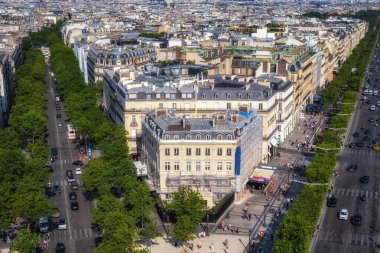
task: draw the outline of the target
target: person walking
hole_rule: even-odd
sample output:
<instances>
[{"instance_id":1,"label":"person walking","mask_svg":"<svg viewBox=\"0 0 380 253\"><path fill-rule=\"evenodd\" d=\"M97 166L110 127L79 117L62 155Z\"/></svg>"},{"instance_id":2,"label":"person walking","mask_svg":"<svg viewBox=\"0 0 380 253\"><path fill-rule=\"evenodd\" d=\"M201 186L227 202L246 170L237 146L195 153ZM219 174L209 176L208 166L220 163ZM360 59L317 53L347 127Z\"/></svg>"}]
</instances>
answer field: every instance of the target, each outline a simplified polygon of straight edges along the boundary
<instances>
[{"instance_id":1,"label":"person walking","mask_svg":"<svg viewBox=\"0 0 380 253\"><path fill-rule=\"evenodd\" d=\"M211 243L210 247L211 253L215 253L215 248L213 243Z\"/></svg>"}]
</instances>

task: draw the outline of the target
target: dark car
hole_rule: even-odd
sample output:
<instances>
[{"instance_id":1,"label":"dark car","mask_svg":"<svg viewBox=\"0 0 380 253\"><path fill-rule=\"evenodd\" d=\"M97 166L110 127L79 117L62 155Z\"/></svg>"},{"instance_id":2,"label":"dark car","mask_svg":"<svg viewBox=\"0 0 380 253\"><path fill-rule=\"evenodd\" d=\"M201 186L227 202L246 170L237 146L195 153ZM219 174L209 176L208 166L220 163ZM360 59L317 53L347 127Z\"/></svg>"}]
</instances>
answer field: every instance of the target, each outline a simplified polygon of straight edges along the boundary
<instances>
[{"instance_id":1,"label":"dark car","mask_svg":"<svg viewBox=\"0 0 380 253\"><path fill-rule=\"evenodd\" d=\"M367 135L370 135L371 133L372 132L368 129L363 132Z\"/></svg>"},{"instance_id":2,"label":"dark car","mask_svg":"<svg viewBox=\"0 0 380 253\"><path fill-rule=\"evenodd\" d=\"M376 121L377 122L379 123L380 122L380 118L377 118Z\"/></svg>"},{"instance_id":3,"label":"dark car","mask_svg":"<svg viewBox=\"0 0 380 253\"><path fill-rule=\"evenodd\" d=\"M80 160L75 160L77 161L73 161L72 164L78 166L83 166L83 162Z\"/></svg>"},{"instance_id":4,"label":"dark car","mask_svg":"<svg viewBox=\"0 0 380 253\"><path fill-rule=\"evenodd\" d=\"M70 192L69 195L69 199L72 200L77 200L77 196L76 192Z\"/></svg>"},{"instance_id":5,"label":"dark car","mask_svg":"<svg viewBox=\"0 0 380 253\"><path fill-rule=\"evenodd\" d=\"M56 245L56 253L64 253L65 251L65 247L63 243L58 242Z\"/></svg>"},{"instance_id":6,"label":"dark car","mask_svg":"<svg viewBox=\"0 0 380 253\"><path fill-rule=\"evenodd\" d=\"M365 184L369 183L369 176L362 176L359 180L360 182Z\"/></svg>"},{"instance_id":7,"label":"dark car","mask_svg":"<svg viewBox=\"0 0 380 253\"><path fill-rule=\"evenodd\" d=\"M54 185L53 190L56 195L59 194L60 196L61 192L61 189L59 185Z\"/></svg>"},{"instance_id":8,"label":"dark car","mask_svg":"<svg viewBox=\"0 0 380 253\"><path fill-rule=\"evenodd\" d=\"M379 144L379 139L375 139L371 142L374 144Z\"/></svg>"},{"instance_id":9,"label":"dark car","mask_svg":"<svg viewBox=\"0 0 380 253\"><path fill-rule=\"evenodd\" d=\"M66 172L66 176L68 176L73 175L73 174L72 170L67 170Z\"/></svg>"},{"instance_id":10,"label":"dark car","mask_svg":"<svg viewBox=\"0 0 380 253\"><path fill-rule=\"evenodd\" d=\"M353 135L353 137L359 137L359 132L355 132Z\"/></svg>"},{"instance_id":11,"label":"dark car","mask_svg":"<svg viewBox=\"0 0 380 253\"><path fill-rule=\"evenodd\" d=\"M58 154L58 150L55 148L51 148L51 154L53 155L57 155Z\"/></svg>"},{"instance_id":12,"label":"dark car","mask_svg":"<svg viewBox=\"0 0 380 253\"><path fill-rule=\"evenodd\" d=\"M79 186L78 182L75 181L71 183L71 190L79 190Z\"/></svg>"},{"instance_id":13,"label":"dark car","mask_svg":"<svg viewBox=\"0 0 380 253\"><path fill-rule=\"evenodd\" d=\"M330 207L336 207L337 202L337 198L336 197L332 195L333 196L329 196L327 199L327 206Z\"/></svg>"},{"instance_id":14,"label":"dark car","mask_svg":"<svg viewBox=\"0 0 380 253\"><path fill-rule=\"evenodd\" d=\"M364 143L363 142L359 142L355 144L357 145L355 146L360 147L364 147Z\"/></svg>"},{"instance_id":15,"label":"dark car","mask_svg":"<svg viewBox=\"0 0 380 253\"><path fill-rule=\"evenodd\" d=\"M346 169L346 171L351 172L353 172L357 170L358 166L353 164L349 165Z\"/></svg>"},{"instance_id":16,"label":"dark car","mask_svg":"<svg viewBox=\"0 0 380 253\"><path fill-rule=\"evenodd\" d=\"M61 114L57 114L56 116L57 118L61 118Z\"/></svg>"},{"instance_id":17,"label":"dark car","mask_svg":"<svg viewBox=\"0 0 380 253\"><path fill-rule=\"evenodd\" d=\"M56 110L60 110L60 107L58 106L56 106Z\"/></svg>"},{"instance_id":18,"label":"dark car","mask_svg":"<svg viewBox=\"0 0 380 253\"><path fill-rule=\"evenodd\" d=\"M375 119L371 117L371 118L368 119L369 122L374 122L375 120Z\"/></svg>"},{"instance_id":19,"label":"dark car","mask_svg":"<svg viewBox=\"0 0 380 253\"><path fill-rule=\"evenodd\" d=\"M55 101L55 105L59 105L59 102L57 101Z\"/></svg>"},{"instance_id":20,"label":"dark car","mask_svg":"<svg viewBox=\"0 0 380 253\"><path fill-rule=\"evenodd\" d=\"M350 143L348 147L351 148L353 148L357 145L354 143Z\"/></svg>"},{"instance_id":21,"label":"dark car","mask_svg":"<svg viewBox=\"0 0 380 253\"><path fill-rule=\"evenodd\" d=\"M71 201L71 210L78 210L79 208L79 206L78 201Z\"/></svg>"},{"instance_id":22,"label":"dark car","mask_svg":"<svg viewBox=\"0 0 380 253\"><path fill-rule=\"evenodd\" d=\"M355 215L350 217L351 224L356 225L361 225L362 221L362 216L359 214L355 214Z\"/></svg>"},{"instance_id":23,"label":"dark car","mask_svg":"<svg viewBox=\"0 0 380 253\"><path fill-rule=\"evenodd\" d=\"M46 169L47 167L48 172L54 172L53 167L50 165L45 165Z\"/></svg>"},{"instance_id":24,"label":"dark car","mask_svg":"<svg viewBox=\"0 0 380 253\"><path fill-rule=\"evenodd\" d=\"M363 137L363 141L370 141L370 137L367 135Z\"/></svg>"}]
</instances>

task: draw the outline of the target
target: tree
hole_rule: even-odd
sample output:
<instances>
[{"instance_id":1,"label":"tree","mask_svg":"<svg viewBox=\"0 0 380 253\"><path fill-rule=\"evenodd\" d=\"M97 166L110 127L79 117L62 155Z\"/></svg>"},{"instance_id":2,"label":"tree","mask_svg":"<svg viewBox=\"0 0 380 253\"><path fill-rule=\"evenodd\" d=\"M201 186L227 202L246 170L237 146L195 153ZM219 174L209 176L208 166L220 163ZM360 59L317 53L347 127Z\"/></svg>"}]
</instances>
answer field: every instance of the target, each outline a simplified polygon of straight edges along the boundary
<instances>
[{"instance_id":1,"label":"tree","mask_svg":"<svg viewBox=\"0 0 380 253\"><path fill-rule=\"evenodd\" d=\"M199 192L193 191L191 187L187 186L179 186L178 191L173 194L173 201L168 205L168 209L174 212L176 216L177 221L175 225L175 229L173 231L176 239L182 242L192 238L193 235L196 231L197 226L204 216L206 209L205 202Z\"/></svg>"},{"instance_id":2,"label":"tree","mask_svg":"<svg viewBox=\"0 0 380 253\"><path fill-rule=\"evenodd\" d=\"M95 191L99 189L102 185L104 185L108 184L111 178L112 172L111 168L107 162L101 159L92 159L86 166L86 168L83 173L82 178L84 182L84 186L87 191Z\"/></svg>"},{"instance_id":3,"label":"tree","mask_svg":"<svg viewBox=\"0 0 380 253\"><path fill-rule=\"evenodd\" d=\"M38 234L31 233L29 230L25 229L21 229L16 235L16 236L11 247L14 250L20 253L29 253L35 250L36 246L37 246L39 241Z\"/></svg>"}]
</instances>

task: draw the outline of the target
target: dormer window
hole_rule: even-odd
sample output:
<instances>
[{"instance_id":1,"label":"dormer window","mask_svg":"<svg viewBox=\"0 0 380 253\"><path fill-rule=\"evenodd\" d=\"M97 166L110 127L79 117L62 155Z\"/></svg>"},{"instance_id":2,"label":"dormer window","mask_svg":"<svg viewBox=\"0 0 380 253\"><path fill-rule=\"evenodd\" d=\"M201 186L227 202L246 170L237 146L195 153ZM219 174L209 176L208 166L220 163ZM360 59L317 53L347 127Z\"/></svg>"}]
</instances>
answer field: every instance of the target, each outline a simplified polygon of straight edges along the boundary
<instances>
[{"instance_id":1,"label":"dormer window","mask_svg":"<svg viewBox=\"0 0 380 253\"><path fill-rule=\"evenodd\" d=\"M231 99L231 94L229 93L227 93L227 99Z\"/></svg>"},{"instance_id":2,"label":"dormer window","mask_svg":"<svg viewBox=\"0 0 380 253\"><path fill-rule=\"evenodd\" d=\"M199 134L196 135L196 140L201 140L201 135Z\"/></svg>"},{"instance_id":3,"label":"dormer window","mask_svg":"<svg viewBox=\"0 0 380 253\"><path fill-rule=\"evenodd\" d=\"M211 140L211 135L209 134L206 135L206 140Z\"/></svg>"},{"instance_id":4,"label":"dormer window","mask_svg":"<svg viewBox=\"0 0 380 253\"><path fill-rule=\"evenodd\" d=\"M179 140L179 135L177 134L174 135L174 140Z\"/></svg>"},{"instance_id":5,"label":"dormer window","mask_svg":"<svg viewBox=\"0 0 380 253\"><path fill-rule=\"evenodd\" d=\"M186 135L186 140L191 140L191 135L189 134Z\"/></svg>"}]
</instances>

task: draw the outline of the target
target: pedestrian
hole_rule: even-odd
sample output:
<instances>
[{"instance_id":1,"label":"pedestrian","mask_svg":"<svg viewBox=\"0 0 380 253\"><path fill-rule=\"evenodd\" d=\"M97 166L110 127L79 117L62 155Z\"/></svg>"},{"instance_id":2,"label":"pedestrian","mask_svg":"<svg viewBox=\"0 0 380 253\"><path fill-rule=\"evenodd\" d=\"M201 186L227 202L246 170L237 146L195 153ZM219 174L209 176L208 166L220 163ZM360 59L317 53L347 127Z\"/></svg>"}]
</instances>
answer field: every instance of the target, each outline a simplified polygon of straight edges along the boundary
<instances>
[{"instance_id":1,"label":"pedestrian","mask_svg":"<svg viewBox=\"0 0 380 253\"><path fill-rule=\"evenodd\" d=\"M215 251L214 252L215 248L213 243L211 243L210 247L211 253L214 253Z\"/></svg>"},{"instance_id":2,"label":"pedestrian","mask_svg":"<svg viewBox=\"0 0 380 253\"><path fill-rule=\"evenodd\" d=\"M249 213L248 215L248 219L250 222L251 218L251 213Z\"/></svg>"},{"instance_id":3,"label":"pedestrian","mask_svg":"<svg viewBox=\"0 0 380 253\"><path fill-rule=\"evenodd\" d=\"M202 248L202 245L200 241L199 241L197 245L197 248L200 249Z\"/></svg>"},{"instance_id":4,"label":"pedestrian","mask_svg":"<svg viewBox=\"0 0 380 253\"><path fill-rule=\"evenodd\" d=\"M193 245L194 247L193 243L190 243L189 246L190 250L193 251Z\"/></svg>"}]
</instances>

